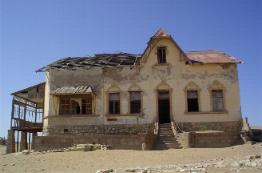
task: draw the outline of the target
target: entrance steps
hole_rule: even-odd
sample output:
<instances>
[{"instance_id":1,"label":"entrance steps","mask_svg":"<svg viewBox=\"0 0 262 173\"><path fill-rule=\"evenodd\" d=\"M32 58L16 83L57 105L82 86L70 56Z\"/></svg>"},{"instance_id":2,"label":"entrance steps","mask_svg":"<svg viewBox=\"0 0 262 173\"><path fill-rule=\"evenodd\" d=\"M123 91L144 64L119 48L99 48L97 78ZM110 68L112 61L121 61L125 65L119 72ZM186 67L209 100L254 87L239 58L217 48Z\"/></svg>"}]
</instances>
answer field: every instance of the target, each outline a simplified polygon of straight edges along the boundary
<instances>
[{"instance_id":1,"label":"entrance steps","mask_svg":"<svg viewBox=\"0 0 262 173\"><path fill-rule=\"evenodd\" d=\"M159 150L172 149L176 149L183 148L180 145L180 144L177 139L172 130L171 123L165 123L163 124L159 124L159 130L156 143L155 144L154 149Z\"/></svg>"}]
</instances>

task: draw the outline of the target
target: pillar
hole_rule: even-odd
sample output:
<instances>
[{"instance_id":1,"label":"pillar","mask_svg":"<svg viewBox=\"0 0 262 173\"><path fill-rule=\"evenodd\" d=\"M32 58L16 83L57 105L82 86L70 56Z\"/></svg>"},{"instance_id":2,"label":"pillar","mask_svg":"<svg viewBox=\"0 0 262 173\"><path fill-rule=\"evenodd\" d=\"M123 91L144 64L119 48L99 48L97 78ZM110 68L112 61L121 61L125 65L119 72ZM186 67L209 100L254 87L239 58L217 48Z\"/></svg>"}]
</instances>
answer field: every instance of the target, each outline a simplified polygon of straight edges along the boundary
<instances>
[{"instance_id":1,"label":"pillar","mask_svg":"<svg viewBox=\"0 0 262 173\"><path fill-rule=\"evenodd\" d=\"M27 132L23 132L22 130L21 135L21 140L20 147L20 151L27 150L28 149L27 136Z\"/></svg>"},{"instance_id":2,"label":"pillar","mask_svg":"<svg viewBox=\"0 0 262 173\"><path fill-rule=\"evenodd\" d=\"M15 131L13 130L8 130L8 135L7 144L7 148L6 152L9 153L14 153L15 151Z\"/></svg>"}]
</instances>

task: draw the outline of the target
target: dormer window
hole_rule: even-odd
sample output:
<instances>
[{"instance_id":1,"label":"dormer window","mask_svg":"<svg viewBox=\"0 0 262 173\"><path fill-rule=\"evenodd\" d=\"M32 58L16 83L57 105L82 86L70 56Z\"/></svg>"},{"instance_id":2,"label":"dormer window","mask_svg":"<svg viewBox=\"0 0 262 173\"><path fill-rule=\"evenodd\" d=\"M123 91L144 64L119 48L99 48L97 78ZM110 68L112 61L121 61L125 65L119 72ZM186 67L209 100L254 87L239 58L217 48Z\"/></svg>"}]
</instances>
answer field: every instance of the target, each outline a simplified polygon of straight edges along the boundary
<instances>
[{"instance_id":1,"label":"dormer window","mask_svg":"<svg viewBox=\"0 0 262 173\"><path fill-rule=\"evenodd\" d=\"M166 62L166 47L158 47L157 52L158 63L161 64L165 64Z\"/></svg>"}]
</instances>

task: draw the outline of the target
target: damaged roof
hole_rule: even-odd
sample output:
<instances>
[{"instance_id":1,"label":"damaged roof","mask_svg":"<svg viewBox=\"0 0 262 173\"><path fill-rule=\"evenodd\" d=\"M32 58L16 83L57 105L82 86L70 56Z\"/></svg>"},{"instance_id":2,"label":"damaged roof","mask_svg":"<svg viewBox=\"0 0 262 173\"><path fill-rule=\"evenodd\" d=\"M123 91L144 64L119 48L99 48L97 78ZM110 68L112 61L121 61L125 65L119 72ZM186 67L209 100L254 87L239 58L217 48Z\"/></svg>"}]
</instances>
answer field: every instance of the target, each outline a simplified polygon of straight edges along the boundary
<instances>
[{"instance_id":1,"label":"damaged roof","mask_svg":"<svg viewBox=\"0 0 262 173\"><path fill-rule=\"evenodd\" d=\"M243 62L223 52L210 50L208 51L196 51L184 52L175 41L170 34L169 34L161 28L150 38L148 46L143 54L133 54L121 52L119 53L115 53L95 54L94 56L76 57L70 57L64 58L52 63L37 70L36 72L42 72L47 71L51 69L56 69L75 70L80 68L83 69L88 69L91 67L114 67L129 66L131 67L135 65L139 65L143 61L141 57L144 57L145 52L148 48L151 51L150 43L152 40L166 38L170 39L175 45L183 54L186 59L186 64L214 64L237 63L241 63Z\"/></svg>"},{"instance_id":2,"label":"damaged roof","mask_svg":"<svg viewBox=\"0 0 262 173\"><path fill-rule=\"evenodd\" d=\"M141 54L132 54L120 52L121 53L103 54L95 54L95 56L91 57L92 56L82 57L68 57L57 61L48 65L37 70L36 72L41 72L46 71L50 69L63 69L74 70L80 68L87 69L93 66L100 67L106 67L127 66L132 66L139 63L141 58Z\"/></svg>"},{"instance_id":3,"label":"damaged roof","mask_svg":"<svg viewBox=\"0 0 262 173\"><path fill-rule=\"evenodd\" d=\"M95 56L91 57L68 57L57 61L39 69L35 72L42 72L47 71L50 69L58 69L75 70L80 68L84 69L88 69L93 66L100 67L111 67L128 66L132 66L138 64L140 64L140 62L142 55L140 54L132 54L120 52L121 53L105 54L96 54ZM190 51L185 53L191 62L191 64L215 64L236 63L242 63L242 61L235 58L223 52L217 51L210 50L206 51Z\"/></svg>"}]
</instances>

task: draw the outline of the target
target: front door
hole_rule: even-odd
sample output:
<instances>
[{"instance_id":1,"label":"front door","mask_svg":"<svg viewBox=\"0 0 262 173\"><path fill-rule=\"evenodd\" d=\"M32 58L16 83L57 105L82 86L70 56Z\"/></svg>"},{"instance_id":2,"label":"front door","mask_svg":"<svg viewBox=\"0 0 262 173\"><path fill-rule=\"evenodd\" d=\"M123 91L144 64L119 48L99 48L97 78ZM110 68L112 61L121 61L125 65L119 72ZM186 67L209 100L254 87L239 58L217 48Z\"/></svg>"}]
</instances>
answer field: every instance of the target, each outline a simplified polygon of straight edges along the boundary
<instances>
[{"instance_id":1,"label":"front door","mask_svg":"<svg viewBox=\"0 0 262 173\"><path fill-rule=\"evenodd\" d=\"M170 123L170 104L169 95L169 91L158 91L158 110L159 122L160 124L165 123Z\"/></svg>"}]
</instances>

